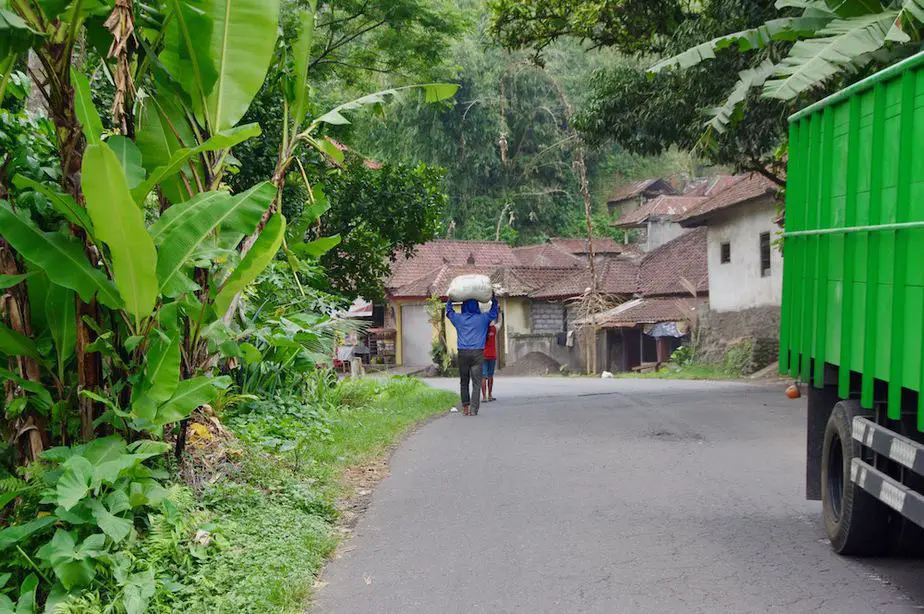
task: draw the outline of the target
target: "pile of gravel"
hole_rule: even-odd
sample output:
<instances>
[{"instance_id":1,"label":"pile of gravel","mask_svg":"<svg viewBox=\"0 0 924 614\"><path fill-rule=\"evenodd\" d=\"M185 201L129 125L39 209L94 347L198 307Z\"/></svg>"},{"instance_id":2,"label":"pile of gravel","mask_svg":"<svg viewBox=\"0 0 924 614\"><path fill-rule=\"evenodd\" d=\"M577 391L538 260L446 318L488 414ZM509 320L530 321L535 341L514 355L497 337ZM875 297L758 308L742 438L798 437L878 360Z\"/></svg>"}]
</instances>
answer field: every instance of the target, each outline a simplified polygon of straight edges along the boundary
<instances>
[{"instance_id":1,"label":"pile of gravel","mask_svg":"<svg viewBox=\"0 0 924 614\"><path fill-rule=\"evenodd\" d=\"M500 374L510 376L536 376L559 373L560 363L549 356L541 352L531 352L518 359L515 363L503 369Z\"/></svg>"}]
</instances>

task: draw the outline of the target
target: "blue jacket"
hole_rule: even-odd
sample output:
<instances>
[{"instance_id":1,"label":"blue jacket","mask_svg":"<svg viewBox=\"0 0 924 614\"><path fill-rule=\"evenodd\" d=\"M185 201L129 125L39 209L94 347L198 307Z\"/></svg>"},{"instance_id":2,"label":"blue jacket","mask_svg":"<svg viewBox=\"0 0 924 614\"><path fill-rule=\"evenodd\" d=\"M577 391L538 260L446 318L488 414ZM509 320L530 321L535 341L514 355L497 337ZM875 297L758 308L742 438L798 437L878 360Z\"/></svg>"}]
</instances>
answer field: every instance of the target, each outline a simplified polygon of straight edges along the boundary
<instances>
[{"instance_id":1,"label":"blue jacket","mask_svg":"<svg viewBox=\"0 0 924 614\"><path fill-rule=\"evenodd\" d=\"M498 302L496 297L492 297L490 310L482 315L478 302L473 299L467 300L462 303L462 313L456 313L453 309L451 300L446 303L446 315L457 331L458 343L458 350L476 349L484 350L488 328L491 322L497 318L498 312Z\"/></svg>"}]
</instances>

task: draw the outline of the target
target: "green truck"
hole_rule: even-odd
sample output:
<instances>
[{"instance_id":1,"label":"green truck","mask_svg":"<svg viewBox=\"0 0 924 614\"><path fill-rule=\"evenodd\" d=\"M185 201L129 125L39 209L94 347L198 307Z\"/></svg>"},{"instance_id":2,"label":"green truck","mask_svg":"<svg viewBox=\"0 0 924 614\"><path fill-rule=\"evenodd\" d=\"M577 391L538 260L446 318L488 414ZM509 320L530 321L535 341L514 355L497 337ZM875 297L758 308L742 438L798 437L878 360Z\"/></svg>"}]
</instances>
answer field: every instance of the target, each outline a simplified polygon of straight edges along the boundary
<instances>
[{"instance_id":1,"label":"green truck","mask_svg":"<svg viewBox=\"0 0 924 614\"><path fill-rule=\"evenodd\" d=\"M913 540L923 544L924 510L924 269L924 51L847 88L791 117L783 248L785 257L780 347L780 369L807 384L807 498L822 501L823 519L834 550L845 555L879 555Z\"/></svg>"}]
</instances>

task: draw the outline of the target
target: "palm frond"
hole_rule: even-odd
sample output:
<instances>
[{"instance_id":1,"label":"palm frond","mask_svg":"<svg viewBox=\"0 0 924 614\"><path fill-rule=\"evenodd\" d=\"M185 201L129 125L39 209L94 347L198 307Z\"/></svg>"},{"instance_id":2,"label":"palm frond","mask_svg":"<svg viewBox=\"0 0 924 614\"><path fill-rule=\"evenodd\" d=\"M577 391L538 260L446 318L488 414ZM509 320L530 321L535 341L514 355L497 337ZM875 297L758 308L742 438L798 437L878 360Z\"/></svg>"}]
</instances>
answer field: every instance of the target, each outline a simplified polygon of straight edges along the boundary
<instances>
[{"instance_id":1,"label":"palm frond","mask_svg":"<svg viewBox=\"0 0 924 614\"><path fill-rule=\"evenodd\" d=\"M760 26L721 36L693 47L679 54L666 59L649 68L648 73L655 73L670 67L688 68L715 57L715 53L737 44L739 52L762 48L775 41L791 41L804 36L809 36L827 25L834 16L822 14L809 16L789 17L770 20Z\"/></svg>"},{"instance_id":2,"label":"palm frond","mask_svg":"<svg viewBox=\"0 0 924 614\"><path fill-rule=\"evenodd\" d=\"M766 58L759 66L739 72L739 79L732 91L721 106L710 109L709 113L711 117L707 125L719 133L724 133L727 128L740 113L750 91L754 88L761 87L774 73L777 69L777 64Z\"/></svg>"},{"instance_id":3,"label":"palm frond","mask_svg":"<svg viewBox=\"0 0 924 614\"><path fill-rule=\"evenodd\" d=\"M778 64L777 77L764 83L763 97L791 100L803 93L822 85L831 78L852 68L858 60L883 47L887 35L899 12L890 10L874 14L833 21L826 27L818 32L818 38L798 41L792 48L788 56Z\"/></svg>"}]
</instances>

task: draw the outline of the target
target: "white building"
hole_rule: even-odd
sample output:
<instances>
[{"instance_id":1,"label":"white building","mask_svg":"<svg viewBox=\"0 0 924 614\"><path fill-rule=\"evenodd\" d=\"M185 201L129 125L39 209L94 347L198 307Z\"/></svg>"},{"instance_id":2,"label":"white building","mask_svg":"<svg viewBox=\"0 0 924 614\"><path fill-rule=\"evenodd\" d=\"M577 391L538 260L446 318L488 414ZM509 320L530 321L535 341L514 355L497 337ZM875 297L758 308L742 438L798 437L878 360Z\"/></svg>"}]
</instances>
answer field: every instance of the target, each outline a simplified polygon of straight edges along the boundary
<instances>
[{"instance_id":1,"label":"white building","mask_svg":"<svg viewBox=\"0 0 924 614\"><path fill-rule=\"evenodd\" d=\"M776 223L778 185L762 175L755 173L736 177L733 183L676 220L684 227L707 226L707 260L709 283L709 313L705 323L717 346L722 347L741 338L752 338L761 355L757 361L766 364L773 361L777 345L782 288L783 260L781 252L775 244L781 229Z\"/></svg>"}]
</instances>

